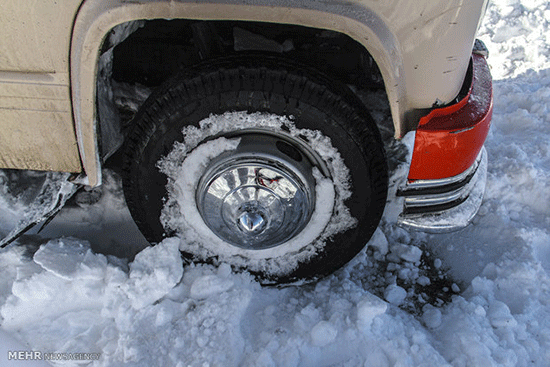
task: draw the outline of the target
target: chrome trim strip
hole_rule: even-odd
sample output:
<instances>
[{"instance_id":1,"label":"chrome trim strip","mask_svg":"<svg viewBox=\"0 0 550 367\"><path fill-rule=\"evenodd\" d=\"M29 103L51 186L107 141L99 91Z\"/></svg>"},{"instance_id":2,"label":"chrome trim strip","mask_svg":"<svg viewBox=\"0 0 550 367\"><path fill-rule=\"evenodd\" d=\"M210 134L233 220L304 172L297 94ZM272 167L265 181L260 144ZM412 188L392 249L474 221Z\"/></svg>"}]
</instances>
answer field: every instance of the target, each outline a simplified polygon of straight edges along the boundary
<instances>
[{"instance_id":1,"label":"chrome trim strip","mask_svg":"<svg viewBox=\"0 0 550 367\"><path fill-rule=\"evenodd\" d=\"M464 187L461 188L448 193L429 195L425 195L409 197L405 198L405 204L406 208L419 207L425 207L442 205L461 200L466 196L464 191Z\"/></svg>"},{"instance_id":2,"label":"chrome trim strip","mask_svg":"<svg viewBox=\"0 0 550 367\"><path fill-rule=\"evenodd\" d=\"M401 213L397 222L400 226L410 229L419 230L432 233L438 233L455 231L463 228L467 226L475 216L481 205L485 190L487 171L487 154L485 148L483 148L478 159L479 163L475 165L477 170L472 178L460 191L462 195L456 206L448 209L434 212L429 212L429 206L424 207L428 212L412 214ZM447 203L452 203L452 200Z\"/></svg>"},{"instance_id":3,"label":"chrome trim strip","mask_svg":"<svg viewBox=\"0 0 550 367\"><path fill-rule=\"evenodd\" d=\"M476 171L481 161L482 157L482 150L478 155L478 156L474 164L468 169L462 173L458 175L452 177L440 179L428 180L417 180L407 183L404 188L401 189L402 195L406 196L409 191L415 191L419 190L435 188L454 184L463 181L474 172Z\"/></svg>"}]
</instances>

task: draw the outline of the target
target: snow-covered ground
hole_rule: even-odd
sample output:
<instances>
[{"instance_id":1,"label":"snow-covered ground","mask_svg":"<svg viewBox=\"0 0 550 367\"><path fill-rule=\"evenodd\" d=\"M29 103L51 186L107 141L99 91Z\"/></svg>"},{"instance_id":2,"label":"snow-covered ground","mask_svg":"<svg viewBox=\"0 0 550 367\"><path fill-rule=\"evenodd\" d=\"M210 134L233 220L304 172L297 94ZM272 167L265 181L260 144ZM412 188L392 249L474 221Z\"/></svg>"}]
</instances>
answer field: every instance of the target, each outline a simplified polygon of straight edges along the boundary
<instances>
[{"instance_id":1,"label":"snow-covered ground","mask_svg":"<svg viewBox=\"0 0 550 367\"><path fill-rule=\"evenodd\" d=\"M247 274L233 273L229 266L190 265L183 267L179 259L178 240L170 239L140 252L131 262L90 250L117 255L120 250L136 252L146 245L128 216L116 175L107 172L105 194L99 203L83 209L68 206L40 235L29 235L0 252L0 365L5 366L44 365L44 361L7 361L9 350L57 354L48 357L88 359L49 361L66 366L85 364L96 366L434 366L550 366L550 4L541 0L502 0L490 5L479 36L488 45L494 82L495 106L492 126L486 145L489 158L488 179L484 202L473 224L461 231L444 235L411 234L384 221L365 251L343 269L317 283L298 287L263 288Z\"/></svg>"}]
</instances>

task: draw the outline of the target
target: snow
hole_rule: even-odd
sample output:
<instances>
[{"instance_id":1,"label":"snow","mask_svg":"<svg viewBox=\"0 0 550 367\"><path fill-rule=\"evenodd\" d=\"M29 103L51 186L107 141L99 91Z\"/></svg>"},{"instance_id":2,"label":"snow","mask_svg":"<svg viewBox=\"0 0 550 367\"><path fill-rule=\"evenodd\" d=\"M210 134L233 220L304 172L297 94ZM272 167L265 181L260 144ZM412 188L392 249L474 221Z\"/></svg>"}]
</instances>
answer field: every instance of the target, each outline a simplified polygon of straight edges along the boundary
<instances>
[{"instance_id":1,"label":"snow","mask_svg":"<svg viewBox=\"0 0 550 367\"><path fill-rule=\"evenodd\" d=\"M390 284L384 291L384 299L391 304L399 306L400 305L404 302L407 295L407 291L403 288L395 284Z\"/></svg>"},{"instance_id":2,"label":"snow","mask_svg":"<svg viewBox=\"0 0 550 367\"><path fill-rule=\"evenodd\" d=\"M227 263L218 266L183 264L178 255L179 242L173 238L139 252L131 262L97 252L119 246L131 248L142 241L129 224L115 173L105 172L108 184L101 202L93 205L65 208L40 235L29 235L0 251L0 359L2 366L44 365L44 361L8 361L8 351L35 351L45 353L101 353L99 360L55 360L48 363L63 366L416 366L549 366L550 362L550 117L549 4L544 1L509 0L491 4L479 34L491 51L489 62L493 71L495 100L493 122L486 145L489 161L486 193L480 212L469 227L455 233L431 235L405 231L387 220L395 209L391 205L369 245L349 265L316 283L283 288L261 287L249 274L233 272ZM397 153L391 163L394 182L404 173L400 161L407 159L405 147L412 140L408 138L387 148ZM387 117L387 110L374 110L375 119Z\"/></svg>"}]
</instances>

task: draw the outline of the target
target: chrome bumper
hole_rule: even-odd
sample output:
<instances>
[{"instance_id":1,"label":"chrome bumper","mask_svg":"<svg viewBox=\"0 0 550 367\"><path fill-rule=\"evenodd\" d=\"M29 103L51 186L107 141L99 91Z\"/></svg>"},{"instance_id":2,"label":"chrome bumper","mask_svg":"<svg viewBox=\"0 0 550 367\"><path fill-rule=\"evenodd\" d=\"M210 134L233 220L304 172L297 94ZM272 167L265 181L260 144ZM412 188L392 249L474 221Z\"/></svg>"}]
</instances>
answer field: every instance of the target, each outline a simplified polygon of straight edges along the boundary
<instances>
[{"instance_id":1,"label":"chrome bumper","mask_svg":"<svg viewBox=\"0 0 550 367\"><path fill-rule=\"evenodd\" d=\"M397 196L404 198L403 210L398 219L398 224L403 227L435 233L448 232L461 229L468 225L480 208L485 189L487 170L487 153L483 147L474 164L462 174L450 178L430 180L418 180L404 185L397 192Z\"/></svg>"}]
</instances>

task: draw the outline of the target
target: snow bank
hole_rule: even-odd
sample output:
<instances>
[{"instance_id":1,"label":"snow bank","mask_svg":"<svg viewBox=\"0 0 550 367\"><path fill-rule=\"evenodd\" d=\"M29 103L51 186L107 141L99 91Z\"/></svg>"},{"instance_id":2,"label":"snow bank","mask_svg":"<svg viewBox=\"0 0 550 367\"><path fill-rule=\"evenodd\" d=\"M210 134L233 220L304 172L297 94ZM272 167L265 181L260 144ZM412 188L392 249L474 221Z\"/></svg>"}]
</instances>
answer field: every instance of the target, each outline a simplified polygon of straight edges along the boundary
<instances>
[{"instance_id":1,"label":"snow bank","mask_svg":"<svg viewBox=\"0 0 550 367\"><path fill-rule=\"evenodd\" d=\"M346 277L330 277L313 287L278 289L262 289L249 275L232 273L229 266L189 266L183 271L178 251L178 241L170 239L139 253L127 270L125 264L99 254L93 254L85 242L72 239L57 239L44 244L32 255L14 256L14 251L4 251L0 256L3 266L17 269L16 274L3 282L3 288L12 288L1 309L2 328L27 341L34 352L101 353L101 360L92 363L99 366L116 365L149 366L215 365L222 366L257 365L312 366L328 365L345 361L430 361L439 365L443 360L427 341L429 336L412 317L389 309L385 302L372 295Z\"/></svg>"},{"instance_id":2,"label":"snow bank","mask_svg":"<svg viewBox=\"0 0 550 367\"><path fill-rule=\"evenodd\" d=\"M490 62L494 79L514 78L530 70L542 70L550 68L550 45L549 40L550 4L545 0L506 0L491 2L478 35L486 44L490 52Z\"/></svg>"},{"instance_id":3,"label":"snow bank","mask_svg":"<svg viewBox=\"0 0 550 367\"><path fill-rule=\"evenodd\" d=\"M143 250L129 266L120 260L91 252L86 241L65 238L50 241L40 247L34 254L11 249L0 254L1 267L16 270L1 281L7 296L0 311L3 329L29 344L29 350L45 353L101 353L100 360L90 362L95 366L183 366L192 365L233 366L318 366L347 365L388 366L447 365L462 366L501 365L508 366L533 365L544 366L550 359L549 279L545 269L533 262L521 262L516 259L504 259L498 264L489 264L462 296L455 296L450 304L442 308L425 305L423 315L417 318L395 307L404 301L406 290L394 284L388 287L388 303L368 291L359 278L366 260L358 258L344 270L313 285L281 289L260 287L248 274L234 274L228 266L191 265L183 269L178 253L178 241L169 238L157 246ZM408 257L417 250L405 251L399 246L399 255ZM76 365L75 361L64 361L62 365Z\"/></svg>"}]
</instances>

